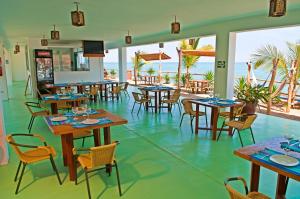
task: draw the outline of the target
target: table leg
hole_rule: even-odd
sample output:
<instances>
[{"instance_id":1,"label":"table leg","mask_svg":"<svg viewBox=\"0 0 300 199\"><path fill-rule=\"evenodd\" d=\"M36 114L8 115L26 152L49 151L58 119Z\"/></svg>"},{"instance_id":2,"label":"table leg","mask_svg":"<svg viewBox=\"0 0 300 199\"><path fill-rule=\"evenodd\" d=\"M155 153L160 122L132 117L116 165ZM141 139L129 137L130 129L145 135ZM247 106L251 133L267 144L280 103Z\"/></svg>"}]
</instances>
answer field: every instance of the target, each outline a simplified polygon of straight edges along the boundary
<instances>
[{"instance_id":1,"label":"table leg","mask_svg":"<svg viewBox=\"0 0 300 199\"><path fill-rule=\"evenodd\" d=\"M99 86L100 90L99 88L100 92L100 99L103 100L103 88L101 83Z\"/></svg>"},{"instance_id":2,"label":"table leg","mask_svg":"<svg viewBox=\"0 0 300 199\"><path fill-rule=\"evenodd\" d=\"M75 179L75 165L73 159L73 151L72 153L73 145L73 134L71 133L69 134L65 134L61 135L62 142L62 146L64 158L64 164L66 163L69 169L69 179L72 181L76 180Z\"/></svg>"},{"instance_id":3,"label":"table leg","mask_svg":"<svg viewBox=\"0 0 300 199\"><path fill-rule=\"evenodd\" d=\"M149 109L149 102L146 102L146 111L150 110ZM149 92L147 90L145 93L146 97L147 100L149 96ZM150 98L150 100L151 100L151 99Z\"/></svg>"},{"instance_id":4,"label":"table leg","mask_svg":"<svg viewBox=\"0 0 300 199\"><path fill-rule=\"evenodd\" d=\"M168 111L171 112L171 106L172 105L168 104ZM167 92L168 99L170 99L170 91ZM174 106L175 106L175 105L174 104Z\"/></svg>"},{"instance_id":5,"label":"table leg","mask_svg":"<svg viewBox=\"0 0 300 199\"><path fill-rule=\"evenodd\" d=\"M213 121L212 128L212 140L216 140L217 131L218 119L218 109L217 107L213 107L212 110L212 123Z\"/></svg>"},{"instance_id":6,"label":"table leg","mask_svg":"<svg viewBox=\"0 0 300 199\"><path fill-rule=\"evenodd\" d=\"M161 91L158 91L158 108L160 111L161 105Z\"/></svg>"},{"instance_id":7,"label":"table leg","mask_svg":"<svg viewBox=\"0 0 300 199\"><path fill-rule=\"evenodd\" d=\"M288 181L287 179L288 179L287 177L282 175L278 174L277 182L276 195L276 199L285 199L286 190Z\"/></svg>"},{"instance_id":8,"label":"table leg","mask_svg":"<svg viewBox=\"0 0 300 199\"><path fill-rule=\"evenodd\" d=\"M104 144L106 145L111 143L111 140L110 127L105 127L103 128L104 134ZM111 165L106 165L106 171L107 173L111 173L112 169Z\"/></svg>"},{"instance_id":9,"label":"table leg","mask_svg":"<svg viewBox=\"0 0 300 199\"><path fill-rule=\"evenodd\" d=\"M108 97L107 84L105 84L104 88L105 86L104 96L105 94L105 101L108 101Z\"/></svg>"},{"instance_id":10,"label":"table leg","mask_svg":"<svg viewBox=\"0 0 300 199\"><path fill-rule=\"evenodd\" d=\"M234 107L230 107L230 115L229 116L230 120L231 120L235 119L233 118L234 114ZM230 127L229 127L228 131L228 135L232 136L233 134L232 133L232 129L234 128Z\"/></svg>"},{"instance_id":11,"label":"table leg","mask_svg":"<svg viewBox=\"0 0 300 199\"><path fill-rule=\"evenodd\" d=\"M51 113L54 114L58 114L58 110L57 103L51 103Z\"/></svg>"},{"instance_id":12,"label":"table leg","mask_svg":"<svg viewBox=\"0 0 300 199\"><path fill-rule=\"evenodd\" d=\"M195 134L198 135L199 121L199 104L196 104L196 116L195 120L196 118L195 125Z\"/></svg>"},{"instance_id":13,"label":"table leg","mask_svg":"<svg viewBox=\"0 0 300 199\"><path fill-rule=\"evenodd\" d=\"M157 92L153 92L155 93L155 106L154 104L155 108L154 106L155 110L155 113L157 113L158 109L158 99Z\"/></svg>"},{"instance_id":14,"label":"table leg","mask_svg":"<svg viewBox=\"0 0 300 199\"><path fill-rule=\"evenodd\" d=\"M260 166L253 163L252 162L251 175L250 189L251 193L252 191L256 191L257 192L259 188L259 184L260 170Z\"/></svg>"},{"instance_id":15,"label":"table leg","mask_svg":"<svg viewBox=\"0 0 300 199\"><path fill-rule=\"evenodd\" d=\"M93 129L94 141L94 145L96 146L100 146L101 144L100 133L100 129Z\"/></svg>"}]
</instances>

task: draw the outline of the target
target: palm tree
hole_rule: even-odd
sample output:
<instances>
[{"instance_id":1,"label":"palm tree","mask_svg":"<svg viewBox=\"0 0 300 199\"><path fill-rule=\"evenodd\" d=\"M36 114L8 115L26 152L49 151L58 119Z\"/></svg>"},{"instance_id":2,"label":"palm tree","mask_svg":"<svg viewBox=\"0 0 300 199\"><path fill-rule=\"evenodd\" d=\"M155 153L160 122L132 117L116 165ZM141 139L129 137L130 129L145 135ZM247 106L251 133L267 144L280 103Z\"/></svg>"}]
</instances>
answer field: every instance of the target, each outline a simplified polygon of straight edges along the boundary
<instances>
[{"instance_id":1,"label":"palm tree","mask_svg":"<svg viewBox=\"0 0 300 199\"><path fill-rule=\"evenodd\" d=\"M137 76L140 76L141 70L142 68L147 62L142 59L139 55L144 53L140 51L138 51L136 52L134 57L132 57L132 61L134 65L134 71L135 85L137 85Z\"/></svg>"},{"instance_id":2,"label":"palm tree","mask_svg":"<svg viewBox=\"0 0 300 199\"><path fill-rule=\"evenodd\" d=\"M198 43L199 45L200 38L197 38L193 44L194 45L189 45L189 41L187 40L182 40L180 44L180 48L183 50L212 50L214 49L212 45L206 45L199 48L198 47ZM190 78L189 70L190 70L200 58L200 56L186 55L184 55L183 58L183 65L185 66L186 70L186 80L190 80L187 78ZM187 81L186 81L187 83L189 82Z\"/></svg>"}]
</instances>

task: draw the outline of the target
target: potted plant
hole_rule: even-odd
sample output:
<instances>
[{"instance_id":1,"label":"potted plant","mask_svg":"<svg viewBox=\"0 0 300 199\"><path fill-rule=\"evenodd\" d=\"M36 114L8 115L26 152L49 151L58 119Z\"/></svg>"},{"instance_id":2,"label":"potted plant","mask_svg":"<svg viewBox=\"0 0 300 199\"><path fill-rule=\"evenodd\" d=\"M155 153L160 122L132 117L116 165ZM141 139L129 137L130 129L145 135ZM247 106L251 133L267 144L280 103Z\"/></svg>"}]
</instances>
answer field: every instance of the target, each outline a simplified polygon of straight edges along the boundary
<instances>
[{"instance_id":1,"label":"potted plant","mask_svg":"<svg viewBox=\"0 0 300 199\"><path fill-rule=\"evenodd\" d=\"M258 104L259 101L264 102L264 103L268 101L268 99L270 96L268 88L261 85L255 85L247 84L247 83L244 77L241 77L237 82L235 86L235 94L238 100L244 101L246 104L244 108L243 112L249 114L253 114L256 112L256 108Z\"/></svg>"},{"instance_id":2,"label":"potted plant","mask_svg":"<svg viewBox=\"0 0 300 199\"><path fill-rule=\"evenodd\" d=\"M147 71L147 72L149 76L153 76L155 72L156 71L152 68L149 68Z\"/></svg>"},{"instance_id":3,"label":"potted plant","mask_svg":"<svg viewBox=\"0 0 300 199\"><path fill-rule=\"evenodd\" d=\"M165 84L169 84L170 82L170 77L168 73L164 75L165 83Z\"/></svg>"},{"instance_id":4,"label":"potted plant","mask_svg":"<svg viewBox=\"0 0 300 199\"><path fill-rule=\"evenodd\" d=\"M111 78L113 78L113 80L116 76L116 72L113 68L110 72Z\"/></svg>"}]
</instances>

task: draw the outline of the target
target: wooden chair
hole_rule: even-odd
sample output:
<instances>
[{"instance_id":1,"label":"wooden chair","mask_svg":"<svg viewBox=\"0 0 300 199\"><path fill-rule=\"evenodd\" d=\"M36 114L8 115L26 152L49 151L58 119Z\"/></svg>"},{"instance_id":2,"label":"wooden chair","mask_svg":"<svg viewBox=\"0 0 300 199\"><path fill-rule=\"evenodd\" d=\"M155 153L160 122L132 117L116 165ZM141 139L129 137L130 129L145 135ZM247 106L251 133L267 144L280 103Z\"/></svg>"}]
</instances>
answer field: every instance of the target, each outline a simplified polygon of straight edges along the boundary
<instances>
[{"instance_id":1,"label":"wooden chair","mask_svg":"<svg viewBox=\"0 0 300 199\"><path fill-rule=\"evenodd\" d=\"M129 98L129 94L127 90L129 85L129 83L128 82L124 82L122 85L121 89L121 93L124 93L126 97L127 95Z\"/></svg>"},{"instance_id":2,"label":"wooden chair","mask_svg":"<svg viewBox=\"0 0 300 199\"><path fill-rule=\"evenodd\" d=\"M32 126L35 118L39 116L48 116L50 114L49 110L45 107L44 107L38 102L25 102L25 104L31 115L31 117L30 121L28 125L28 130L30 134L31 132Z\"/></svg>"},{"instance_id":3,"label":"wooden chair","mask_svg":"<svg viewBox=\"0 0 300 199\"><path fill-rule=\"evenodd\" d=\"M112 88L109 95L107 96L113 100L115 98L117 98L118 101L120 99L122 102L121 94L120 96L122 87L119 85L120 86L112 87Z\"/></svg>"},{"instance_id":4,"label":"wooden chair","mask_svg":"<svg viewBox=\"0 0 300 199\"><path fill-rule=\"evenodd\" d=\"M163 104L166 104L171 105L171 109L172 107L172 106L177 104L177 105L179 109L180 114L181 112L181 106L179 101L180 97L180 89L176 89L178 90L175 90L173 94L169 97L171 98L169 99L166 97L162 98L160 106L160 111L161 109Z\"/></svg>"},{"instance_id":5,"label":"wooden chair","mask_svg":"<svg viewBox=\"0 0 300 199\"><path fill-rule=\"evenodd\" d=\"M119 195L122 196L120 181L119 173L118 168L117 161L115 157L115 150L118 143L119 142L114 142L114 143L106 145L99 146L86 149L79 149L73 148L73 152L75 165L75 174L76 172L75 181L76 186L77 184L77 163L79 163L83 169L84 170L87 187L88 195L89 199L91 199L90 187L89 182L88 173L96 171L102 169L106 169L106 165L108 165L112 167L115 167L117 176Z\"/></svg>"},{"instance_id":6,"label":"wooden chair","mask_svg":"<svg viewBox=\"0 0 300 199\"><path fill-rule=\"evenodd\" d=\"M133 98L134 98L134 102L131 112L132 114L135 106L135 104L139 104L140 105L138 110L137 115L139 114L142 104L144 107L146 102L147 103L151 104L151 99L146 97L146 96L140 93L132 92Z\"/></svg>"},{"instance_id":7,"label":"wooden chair","mask_svg":"<svg viewBox=\"0 0 300 199\"><path fill-rule=\"evenodd\" d=\"M185 99L184 99L180 102L183 104L184 112L181 117L180 126L181 127L183 119L183 118L185 115L189 115L190 117L190 123L192 131L193 133L193 125L192 123L194 119L196 116L196 111L193 110L192 103L189 101L192 100L187 98ZM205 108L205 112L200 112L200 110L198 116L205 116L206 122L206 128L208 125L208 123L206 110Z\"/></svg>"},{"instance_id":8,"label":"wooden chair","mask_svg":"<svg viewBox=\"0 0 300 199\"><path fill-rule=\"evenodd\" d=\"M96 99L98 95L99 89L97 86L92 86L89 90L84 93L86 94L91 97L89 98L92 99L95 101L95 99Z\"/></svg>"},{"instance_id":9,"label":"wooden chair","mask_svg":"<svg viewBox=\"0 0 300 199\"><path fill-rule=\"evenodd\" d=\"M249 192L248 189L247 184L244 178L240 177L234 177L226 179L224 183L227 190L230 196L230 199L271 199L271 198L261 193L257 192ZM233 187L229 185L229 181L230 183L232 181L241 181L243 184L245 190L245 194L243 194L234 189Z\"/></svg>"},{"instance_id":10,"label":"wooden chair","mask_svg":"<svg viewBox=\"0 0 300 199\"><path fill-rule=\"evenodd\" d=\"M239 119L238 121L234 119L235 120L228 121L223 124L219 133L218 138L217 136L217 141L219 140L221 133L225 125L226 126L234 128L234 134L235 130L237 130L242 147L244 146L241 138L240 131L243 130L250 129L251 136L254 144L255 144L255 141L253 133L251 126L255 120L257 116L256 114L251 114L253 115L247 115L242 117L240 121Z\"/></svg>"},{"instance_id":11,"label":"wooden chair","mask_svg":"<svg viewBox=\"0 0 300 199\"><path fill-rule=\"evenodd\" d=\"M53 157L57 156L54 148L50 146L48 146L45 140L42 136L35 134L12 134L6 136L6 139L17 155L20 161L17 170L14 180L16 182L18 178L19 177L19 179L15 193L16 194L18 194L19 189L25 169L25 167L29 164L31 164L45 160L50 160L52 167L56 174L60 185L62 184L58 171L53 158ZM44 144L42 145L33 145L23 144L17 143L14 139L14 137L33 137L37 138ZM20 147L29 149L30 150L23 151L19 148L22 148ZM21 165L23 165L20 176L19 175L19 173Z\"/></svg>"},{"instance_id":12,"label":"wooden chair","mask_svg":"<svg viewBox=\"0 0 300 199\"><path fill-rule=\"evenodd\" d=\"M243 118L241 117L245 115L245 113L243 113L243 110L246 104L246 103L241 101L241 102L238 103L233 109L233 118L236 119ZM224 120L222 124L222 126L225 125L226 120L230 119L230 112L228 111L224 111L219 113L219 117L223 118Z\"/></svg>"}]
</instances>

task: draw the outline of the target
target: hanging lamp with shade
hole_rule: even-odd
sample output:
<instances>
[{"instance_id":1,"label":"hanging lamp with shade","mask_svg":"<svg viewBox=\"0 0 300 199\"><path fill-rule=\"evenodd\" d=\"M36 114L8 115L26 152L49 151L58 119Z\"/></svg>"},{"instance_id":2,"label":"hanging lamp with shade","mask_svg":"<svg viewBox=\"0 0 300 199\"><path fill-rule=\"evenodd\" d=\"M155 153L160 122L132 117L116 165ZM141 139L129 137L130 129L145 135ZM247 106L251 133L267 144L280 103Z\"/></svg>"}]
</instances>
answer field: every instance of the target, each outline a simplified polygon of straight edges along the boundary
<instances>
[{"instance_id":1,"label":"hanging lamp with shade","mask_svg":"<svg viewBox=\"0 0 300 199\"><path fill-rule=\"evenodd\" d=\"M110 52L109 51L107 48L105 51L106 54Z\"/></svg>"},{"instance_id":2,"label":"hanging lamp with shade","mask_svg":"<svg viewBox=\"0 0 300 199\"><path fill-rule=\"evenodd\" d=\"M270 0L269 13L269 17L280 17L286 15L286 12L287 0Z\"/></svg>"},{"instance_id":3,"label":"hanging lamp with shade","mask_svg":"<svg viewBox=\"0 0 300 199\"><path fill-rule=\"evenodd\" d=\"M125 43L127 44L131 44L132 42L132 37L129 32L128 30L128 35L125 36Z\"/></svg>"},{"instance_id":4,"label":"hanging lamp with shade","mask_svg":"<svg viewBox=\"0 0 300 199\"><path fill-rule=\"evenodd\" d=\"M195 39L194 38L190 38L189 41L189 45L193 46L195 43Z\"/></svg>"},{"instance_id":5,"label":"hanging lamp with shade","mask_svg":"<svg viewBox=\"0 0 300 199\"><path fill-rule=\"evenodd\" d=\"M159 44L159 48L164 48L164 43L160 42Z\"/></svg>"},{"instance_id":6,"label":"hanging lamp with shade","mask_svg":"<svg viewBox=\"0 0 300 199\"><path fill-rule=\"evenodd\" d=\"M54 24L53 26L54 28L51 32L51 39L54 40L59 40L60 38L60 32L56 30L56 26Z\"/></svg>"},{"instance_id":7,"label":"hanging lamp with shade","mask_svg":"<svg viewBox=\"0 0 300 199\"><path fill-rule=\"evenodd\" d=\"M79 10L78 8L79 2L74 2L74 3L76 6L76 10L71 12L71 17L72 25L78 27L85 26L85 23L84 12Z\"/></svg>"},{"instance_id":8,"label":"hanging lamp with shade","mask_svg":"<svg viewBox=\"0 0 300 199\"><path fill-rule=\"evenodd\" d=\"M20 45L17 43L15 46L15 53L16 51L15 55L16 54L20 52Z\"/></svg>"},{"instance_id":9,"label":"hanging lamp with shade","mask_svg":"<svg viewBox=\"0 0 300 199\"><path fill-rule=\"evenodd\" d=\"M176 19L176 14L175 16L175 21L171 23L171 33L174 34L179 34L180 32L180 23L176 21L177 17Z\"/></svg>"}]
</instances>

